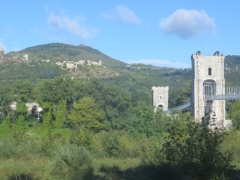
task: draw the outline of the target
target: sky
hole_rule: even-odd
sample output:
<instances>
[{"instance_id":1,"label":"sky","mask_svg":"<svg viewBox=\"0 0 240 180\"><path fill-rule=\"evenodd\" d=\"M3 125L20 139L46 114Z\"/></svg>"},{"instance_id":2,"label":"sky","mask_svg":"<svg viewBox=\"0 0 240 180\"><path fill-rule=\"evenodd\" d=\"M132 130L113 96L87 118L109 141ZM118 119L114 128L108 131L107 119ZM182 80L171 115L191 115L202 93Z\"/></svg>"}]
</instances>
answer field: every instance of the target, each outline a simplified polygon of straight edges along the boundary
<instances>
[{"instance_id":1,"label":"sky","mask_svg":"<svg viewBox=\"0 0 240 180\"><path fill-rule=\"evenodd\" d=\"M75 45L83 44L92 47L113 58L128 63L140 63L163 67L186 68L191 68L191 55L197 51L201 51L203 55L212 55L216 50L227 55L240 55L240 0L210 0L147 0L117 0L113 1L107 0L89 0L85 1L69 0L49 0L33 1L25 0L19 1L9 0L0 2L0 47L3 47L6 53L19 50L38 45L57 42Z\"/></svg>"}]
</instances>

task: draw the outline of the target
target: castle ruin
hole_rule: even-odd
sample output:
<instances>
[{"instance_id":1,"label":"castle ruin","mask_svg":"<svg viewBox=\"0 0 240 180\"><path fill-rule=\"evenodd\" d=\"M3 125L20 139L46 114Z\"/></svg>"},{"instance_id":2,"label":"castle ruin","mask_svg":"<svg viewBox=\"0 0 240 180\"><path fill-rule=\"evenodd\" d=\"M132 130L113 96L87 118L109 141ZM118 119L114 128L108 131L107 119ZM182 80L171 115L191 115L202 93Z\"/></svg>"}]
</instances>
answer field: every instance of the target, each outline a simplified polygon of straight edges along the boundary
<instances>
[{"instance_id":1,"label":"castle ruin","mask_svg":"<svg viewBox=\"0 0 240 180\"><path fill-rule=\"evenodd\" d=\"M77 68L78 65L89 65L87 66L93 65L98 66L102 66L102 61L100 60L96 62L97 61L85 60L80 60L76 62L72 61L70 61L56 62L55 64L62 67L65 65L66 65L66 68L73 69L73 68Z\"/></svg>"},{"instance_id":2,"label":"castle ruin","mask_svg":"<svg viewBox=\"0 0 240 180\"><path fill-rule=\"evenodd\" d=\"M23 58L27 61L28 61L28 54L23 54Z\"/></svg>"},{"instance_id":3,"label":"castle ruin","mask_svg":"<svg viewBox=\"0 0 240 180\"><path fill-rule=\"evenodd\" d=\"M5 55L3 47L0 47L0 64L2 64L3 63L5 59Z\"/></svg>"}]
</instances>

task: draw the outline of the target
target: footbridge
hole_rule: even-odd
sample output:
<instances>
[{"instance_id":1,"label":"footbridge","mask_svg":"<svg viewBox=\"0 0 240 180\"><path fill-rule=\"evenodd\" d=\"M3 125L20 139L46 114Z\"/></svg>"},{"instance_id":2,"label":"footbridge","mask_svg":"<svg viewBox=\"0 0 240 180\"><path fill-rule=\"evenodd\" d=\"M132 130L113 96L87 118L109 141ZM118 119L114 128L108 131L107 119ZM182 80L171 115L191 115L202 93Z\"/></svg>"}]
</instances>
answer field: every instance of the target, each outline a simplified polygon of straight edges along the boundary
<instances>
[{"instance_id":1,"label":"footbridge","mask_svg":"<svg viewBox=\"0 0 240 180\"><path fill-rule=\"evenodd\" d=\"M214 84L211 84L207 86L205 84L204 89L203 97L205 101L222 100L227 100L231 101L238 100L240 99L240 86L226 86L225 89L225 94L216 94L214 90ZM178 106L173 108L174 109L176 109L178 111L186 111L191 110L191 102L189 101L186 102ZM188 98L191 99L191 98L192 97Z\"/></svg>"},{"instance_id":2,"label":"footbridge","mask_svg":"<svg viewBox=\"0 0 240 180\"><path fill-rule=\"evenodd\" d=\"M240 98L240 86L226 86L225 89L225 94L217 94L215 93L213 85L209 86L205 86L205 91L203 95L204 95L204 99L209 100L239 100Z\"/></svg>"}]
</instances>

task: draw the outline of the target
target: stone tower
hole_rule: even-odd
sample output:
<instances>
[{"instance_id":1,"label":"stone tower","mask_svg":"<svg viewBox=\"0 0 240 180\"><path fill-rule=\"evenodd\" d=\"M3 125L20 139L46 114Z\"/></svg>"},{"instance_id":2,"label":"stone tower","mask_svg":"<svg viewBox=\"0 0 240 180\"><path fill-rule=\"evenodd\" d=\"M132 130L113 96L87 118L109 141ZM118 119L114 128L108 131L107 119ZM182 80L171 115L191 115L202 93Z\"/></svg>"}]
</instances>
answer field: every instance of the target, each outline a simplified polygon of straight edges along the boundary
<instances>
[{"instance_id":1,"label":"stone tower","mask_svg":"<svg viewBox=\"0 0 240 180\"><path fill-rule=\"evenodd\" d=\"M168 110L168 92L169 88L168 86L164 87L160 86L162 87L157 87L153 86L152 88L153 94L152 93L153 97L153 106L155 107L155 111L158 109L156 108L160 108L164 111Z\"/></svg>"},{"instance_id":2,"label":"stone tower","mask_svg":"<svg viewBox=\"0 0 240 180\"><path fill-rule=\"evenodd\" d=\"M5 58L4 50L1 46L0 49L0 64L2 64L3 63Z\"/></svg>"},{"instance_id":3,"label":"stone tower","mask_svg":"<svg viewBox=\"0 0 240 180\"><path fill-rule=\"evenodd\" d=\"M203 117L208 117L212 121L214 121L214 127L218 127L218 128L222 127L225 119L225 100L207 100L206 97L214 97L214 95L221 95L225 94L225 90L224 67L224 61L225 55L220 55L219 51L215 52L213 56L203 56L199 50L198 52L192 55L192 68L193 72L192 81L192 95L191 99L192 109L192 114L197 122L200 123L205 118Z\"/></svg>"}]
</instances>

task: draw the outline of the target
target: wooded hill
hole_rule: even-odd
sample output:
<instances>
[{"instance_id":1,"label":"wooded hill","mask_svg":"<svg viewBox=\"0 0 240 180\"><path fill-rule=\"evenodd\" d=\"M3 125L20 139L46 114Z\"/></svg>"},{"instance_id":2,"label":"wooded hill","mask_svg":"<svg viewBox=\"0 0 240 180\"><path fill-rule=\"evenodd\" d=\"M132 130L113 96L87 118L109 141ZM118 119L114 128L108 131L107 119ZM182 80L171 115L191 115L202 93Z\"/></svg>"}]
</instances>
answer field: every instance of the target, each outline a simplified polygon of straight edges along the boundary
<instances>
[{"instance_id":1,"label":"wooded hill","mask_svg":"<svg viewBox=\"0 0 240 180\"><path fill-rule=\"evenodd\" d=\"M51 43L27 48L23 50L15 52L10 52L5 56L8 57L25 54L29 54L29 64L24 64L10 63L0 66L0 80L4 81L8 80L13 81L23 79L28 79L34 82L44 79L51 79L57 76L70 76L76 78L84 79L88 80L92 78L97 78L101 81L108 84L114 84L131 92L142 91L151 97L151 86L169 86L169 104L171 108L188 100L189 96L191 95L190 88L190 83L192 75L192 71L190 68L186 69L181 69L162 67L157 67L150 65L138 64L134 64L129 67L125 66L128 64L112 58L89 46L82 45L76 46L60 43ZM229 55L225 57L225 74L226 84L235 86L240 85L240 67L239 69L240 56L231 56ZM102 60L102 64L108 68L90 66L80 67L74 70L62 69L53 63L58 62L66 61L66 60L72 61L85 60L90 60L95 61ZM39 63L36 61L49 59L51 63ZM191 61L189 57L189 62Z\"/></svg>"},{"instance_id":2,"label":"wooded hill","mask_svg":"<svg viewBox=\"0 0 240 180\"><path fill-rule=\"evenodd\" d=\"M18 55L23 54L29 54L29 56L30 60L34 61L39 60L49 60L52 62L75 61L84 60L88 60L97 61L102 60L103 67L104 66L108 67L123 66L127 64L125 63L112 58L89 46L86 46L82 44L75 46L67 44L59 43L49 43L51 44L37 45L39 46L30 47L20 51L15 52L11 52L7 54L7 57L18 54Z\"/></svg>"}]
</instances>

